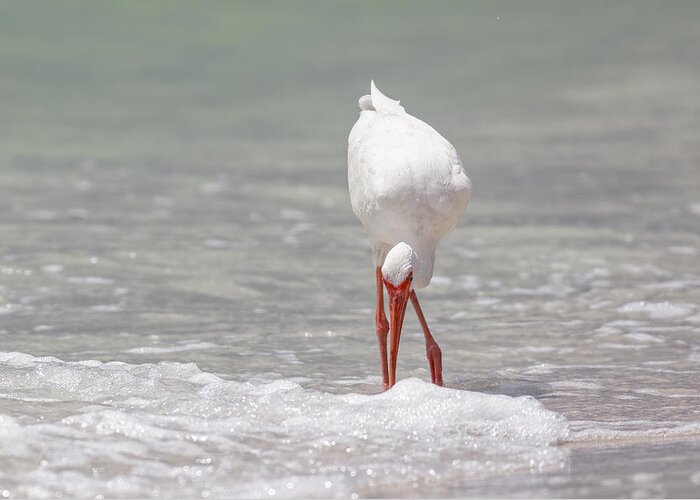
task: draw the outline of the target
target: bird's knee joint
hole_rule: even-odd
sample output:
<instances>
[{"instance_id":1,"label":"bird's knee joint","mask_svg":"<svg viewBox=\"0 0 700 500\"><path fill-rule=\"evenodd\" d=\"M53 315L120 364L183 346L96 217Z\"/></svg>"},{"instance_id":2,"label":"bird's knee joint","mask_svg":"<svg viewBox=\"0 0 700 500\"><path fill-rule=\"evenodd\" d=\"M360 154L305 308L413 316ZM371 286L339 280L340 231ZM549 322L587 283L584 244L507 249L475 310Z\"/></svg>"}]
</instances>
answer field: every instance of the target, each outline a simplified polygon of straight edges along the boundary
<instances>
[{"instance_id":1,"label":"bird's knee joint","mask_svg":"<svg viewBox=\"0 0 700 500\"><path fill-rule=\"evenodd\" d=\"M429 359L432 358L436 358L441 359L441 350L438 345L433 345L428 347L427 348L427 355Z\"/></svg>"},{"instance_id":2,"label":"bird's knee joint","mask_svg":"<svg viewBox=\"0 0 700 500\"><path fill-rule=\"evenodd\" d=\"M388 335L389 331L389 325L388 321L385 319L382 321L378 320L376 326L376 333L378 337L384 338Z\"/></svg>"}]
</instances>

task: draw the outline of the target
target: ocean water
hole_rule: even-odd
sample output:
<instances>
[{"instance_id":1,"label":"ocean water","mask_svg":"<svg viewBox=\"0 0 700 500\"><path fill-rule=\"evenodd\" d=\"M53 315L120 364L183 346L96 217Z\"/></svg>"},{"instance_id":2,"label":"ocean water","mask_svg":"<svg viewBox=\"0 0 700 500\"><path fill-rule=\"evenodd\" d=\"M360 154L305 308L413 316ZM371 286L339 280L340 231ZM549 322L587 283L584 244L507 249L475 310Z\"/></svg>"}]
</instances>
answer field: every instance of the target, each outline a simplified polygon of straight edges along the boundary
<instances>
[{"instance_id":1,"label":"ocean water","mask_svg":"<svg viewBox=\"0 0 700 500\"><path fill-rule=\"evenodd\" d=\"M374 3L237 4L40 2L0 5L0 441L0 497L212 497L693 497L700 488L700 207L700 8L695 2L572 2ZM373 317L374 277L367 240L350 209L346 188L345 141L371 77L410 112L432 124L456 146L474 184L474 198L460 226L440 245L433 284L421 294L424 311L443 352L445 388L431 385L419 324L407 313L395 389L382 393Z\"/></svg>"}]
</instances>

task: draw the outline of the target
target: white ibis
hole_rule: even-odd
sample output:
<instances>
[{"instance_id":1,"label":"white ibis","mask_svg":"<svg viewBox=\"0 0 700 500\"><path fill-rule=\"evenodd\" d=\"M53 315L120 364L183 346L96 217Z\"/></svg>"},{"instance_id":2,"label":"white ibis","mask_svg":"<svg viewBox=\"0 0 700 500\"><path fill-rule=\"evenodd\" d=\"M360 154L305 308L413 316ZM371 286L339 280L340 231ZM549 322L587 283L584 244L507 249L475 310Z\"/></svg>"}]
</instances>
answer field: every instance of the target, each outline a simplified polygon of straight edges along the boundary
<instances>
[{"instance_id":1,"label":"white ibis","mask_svg":"<svg viewBox=\"0 0 700 500\"><path fill-rule=\"evenodd\" d=\"M360 116L350 132L348 142L348 180L353 211L363 225L370 238L376 272L376 332L378 340L384 388L391 388L396 382L396 366L400 337L407 303L410 298L424 332L427 354L433 383L442 385L442 352L431 334L414 290L426 287L432 279L436 248L440 240L456 226L470 199L471 183L453 146L429 125L405 112L400 103L387 97L371 82L370 94L359 98ZM389 299L390 322L385 318L383 284L386 288ZM389 364L387 364L387 338L391 331Z\"/></svg>"}]
</instances>

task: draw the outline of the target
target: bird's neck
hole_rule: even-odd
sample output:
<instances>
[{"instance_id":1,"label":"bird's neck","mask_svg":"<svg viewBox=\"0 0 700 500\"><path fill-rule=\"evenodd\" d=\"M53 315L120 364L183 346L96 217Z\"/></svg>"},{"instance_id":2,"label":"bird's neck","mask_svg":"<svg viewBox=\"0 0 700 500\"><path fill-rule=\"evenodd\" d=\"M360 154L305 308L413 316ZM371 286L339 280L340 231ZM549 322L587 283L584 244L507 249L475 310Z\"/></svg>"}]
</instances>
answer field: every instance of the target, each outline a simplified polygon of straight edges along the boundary
<instances>
[{"instance_id":1,"label":"bird's neck","mask_svg":"<svg viewBox=\"0 0 700 500\"><path fill-rule=\"evenodd\" d=\"M418 249L414 248L414 252L416 256L413 268L413 287L417 289L426 287L431 281L433 274L435 251L434 249Z\"/></svg>"}]
</instances>

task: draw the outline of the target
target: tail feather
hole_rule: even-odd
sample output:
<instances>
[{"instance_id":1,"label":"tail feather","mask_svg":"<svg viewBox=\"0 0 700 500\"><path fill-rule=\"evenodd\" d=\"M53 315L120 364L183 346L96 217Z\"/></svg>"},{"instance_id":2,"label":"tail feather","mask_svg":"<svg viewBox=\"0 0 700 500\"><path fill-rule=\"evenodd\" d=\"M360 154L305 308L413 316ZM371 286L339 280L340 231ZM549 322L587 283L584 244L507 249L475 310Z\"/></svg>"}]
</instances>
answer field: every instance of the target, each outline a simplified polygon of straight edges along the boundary
<instances>
[{"instance_id":1,"label":"tail feather","mask_svg":"<svg viewBox=\"0 0 700 500\"><path fill-rule=\"evenodd\" d=\"M373 80L371 82L371 96L373 105L377 111L396 114L405 113L404 108L400 105L400 101L391 99L383 94L376 86Z\"/></svg>"},{"instance_id":2,"label":"tail feather","mask_svg":"<svg viewBox=\"0 0 700 500\"><path fill-rule=\"evenodd\" d=\"M382 93L376 86L373 80L371 82L370 89L371 93L360 98L358 104L361 110L371 110L383 113L396 114L401 114L405 113L404 107L400 105L400 101L391 99Z\"/></svg>"}]
</instances>

